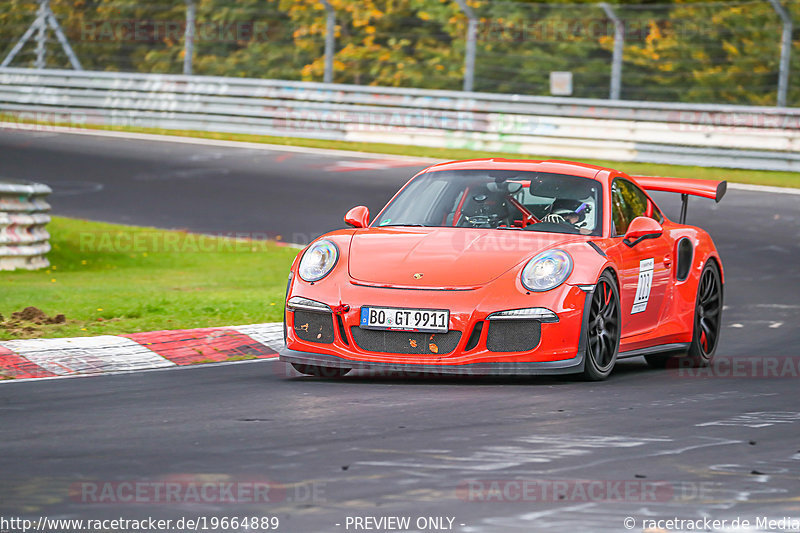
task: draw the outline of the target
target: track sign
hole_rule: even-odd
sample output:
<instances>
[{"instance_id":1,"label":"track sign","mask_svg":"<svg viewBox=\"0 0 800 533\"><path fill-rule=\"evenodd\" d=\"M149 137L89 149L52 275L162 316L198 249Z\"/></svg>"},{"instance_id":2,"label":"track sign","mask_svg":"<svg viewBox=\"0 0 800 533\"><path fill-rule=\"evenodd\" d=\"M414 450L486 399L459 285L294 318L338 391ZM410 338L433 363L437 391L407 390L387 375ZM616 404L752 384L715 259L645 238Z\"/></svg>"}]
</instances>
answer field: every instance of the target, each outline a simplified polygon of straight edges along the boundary
<instances>
[{"instance_id":1,"label":"track sign","mask_svg":"<svg viewBox=\"0 0 800 533\"><path fill-rule=\"evenodd\" d=\"M572 72L568 71L552 71L550 74L550 94L556 96L571 96L573 93Z\"/></svg>"}]
</instances>

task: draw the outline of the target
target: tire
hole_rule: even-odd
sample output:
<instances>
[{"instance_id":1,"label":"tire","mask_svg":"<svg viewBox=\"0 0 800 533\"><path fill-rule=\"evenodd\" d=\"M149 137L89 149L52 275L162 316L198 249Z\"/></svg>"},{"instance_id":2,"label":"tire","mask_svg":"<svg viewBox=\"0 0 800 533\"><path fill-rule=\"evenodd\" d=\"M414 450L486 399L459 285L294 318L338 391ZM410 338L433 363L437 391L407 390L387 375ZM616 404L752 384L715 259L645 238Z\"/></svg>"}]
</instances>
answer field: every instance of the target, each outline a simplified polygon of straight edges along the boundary
<instances>
[{"instance_id":1,"label":"tire","mask_svg":"<svg viewBox=\"0 0 800 533\"><path fill-rule=\"evenodd\" d=\"M618 353L621 333L621 317L619 293L614 279L608 272L604 272L600 277L592 293L586 335L586 349L583 374L583 378L588 381L598 381L606 379L613 370Z\"/></svg>"},{"instance_id":2,"label":"tire","mask_svg":"<svg viewBox=\"0 0 800 533\"><path fill-rule=\"evenodd\" d=\"M349 368L327 367L312 365L308 365L297 363L292 363L292 366L300 373L312 376L327 378L337 378L345 376L351 369Z\"/></svg>"},{"instance_id":3,"label":"tire","mask_svg":"<svg viewBox=\"0 0 800 533\"><path fill-rule=\"evenodd\" d=\"M706 367L712 362L719 340L723 302L723 288L719 271L713 260L708 260L701 274L697 292L694 317L693 336L687 355L687 362L689 366L700 367Z\"/></svg>"}]
</instances>

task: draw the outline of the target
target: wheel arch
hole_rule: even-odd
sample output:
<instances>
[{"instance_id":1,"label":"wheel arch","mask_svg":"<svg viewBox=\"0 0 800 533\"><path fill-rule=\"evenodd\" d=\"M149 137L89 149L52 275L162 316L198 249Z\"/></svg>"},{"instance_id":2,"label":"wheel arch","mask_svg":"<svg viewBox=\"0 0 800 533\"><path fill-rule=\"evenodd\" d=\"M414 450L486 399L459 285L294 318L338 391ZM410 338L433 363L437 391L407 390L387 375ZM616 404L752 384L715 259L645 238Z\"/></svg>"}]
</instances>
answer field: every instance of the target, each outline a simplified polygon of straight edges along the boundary
<instances>
[{"instance_id":1,"label":"wheel arch","mask_svg":"<svg viewBox=\"0 0 800 533\"><path fill-rule=\"evenodd\" d=\"M721 260L716 253L711 253L706 256L704 263L705 264L712 262L715 264L719 273L721 283L724 288L725 281L723 269Z\"/></svg>"}]
</instances>

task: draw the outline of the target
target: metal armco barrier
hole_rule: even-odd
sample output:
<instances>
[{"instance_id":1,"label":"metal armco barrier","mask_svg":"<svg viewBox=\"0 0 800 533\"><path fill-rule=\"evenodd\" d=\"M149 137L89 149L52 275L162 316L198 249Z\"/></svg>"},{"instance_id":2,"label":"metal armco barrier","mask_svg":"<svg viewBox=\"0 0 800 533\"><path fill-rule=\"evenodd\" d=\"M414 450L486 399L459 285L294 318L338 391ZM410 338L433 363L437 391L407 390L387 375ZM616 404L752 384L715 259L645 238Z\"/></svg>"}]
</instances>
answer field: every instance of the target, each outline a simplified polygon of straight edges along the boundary
<instances>
[{"instance_id":1,"label":"metal armco barrier","mask_svg":"<svg viewBox=\"0 0 800 533\"><path fill-rule=\"evenodd\" d=\"M11 181L0 178L0 271L22 269L33 270L50 266L45 255L50 251L49 234L45 228L51 217L46 214L50 209L50 205L45 201L45 197L51 193L51 189L46 185L23 181Z\"/></svg>"},{"instance_id":2,"label":"metal armco barrier","mask_svg":"<svg viewBox=\"0 0 800 533\"><path fill-rule=\"evenodd\" d=\"M751 169L800 171L800 108L788 108L618 101L376 87L272 80L56 70L0 69L0 111L26 120L188 130L194 130L471 149L538 156L649 162Z\"/></svg>"}]
</instances>

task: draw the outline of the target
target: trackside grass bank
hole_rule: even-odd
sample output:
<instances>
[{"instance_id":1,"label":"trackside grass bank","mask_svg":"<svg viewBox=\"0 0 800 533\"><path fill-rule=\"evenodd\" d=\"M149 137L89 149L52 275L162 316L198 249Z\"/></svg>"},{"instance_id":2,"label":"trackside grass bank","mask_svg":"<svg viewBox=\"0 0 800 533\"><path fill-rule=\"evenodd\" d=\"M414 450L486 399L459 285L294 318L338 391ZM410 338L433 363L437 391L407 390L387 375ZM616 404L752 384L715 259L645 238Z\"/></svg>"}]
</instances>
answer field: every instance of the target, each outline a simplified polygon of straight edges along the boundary
<instances>
[{"instance_id":1,"label":"trackside grass bank","mask_svg":"<svg viewBox=\"0 0 800 533\"><path fill-rule=\"evenodd\" d=\"M469 159L491 157L504 157L522 159L564 159L541 154L519 154L503 153L454 148L431 148L416 146L375 143L364 143L285 137L278 137L198 131L127 127L114 127L85 124L53 123L49 124L33 121L21 120L12 114L0 114L0 120L18 124L20 129L32 129L24 125L38 125L45 129L49 126L61 126L103 130L166 135L281 145L367 152L372 153L418 157L427 157L446 160ZM618 169L629 174L666 176L705 179L725 179L731 182L782 187L800 187L800 174L791 172L766 171L627 162L587 159L574 159L581 162Z\"/></svg>"},{"instance_id":2,"label":"trackside grass bank","mask_svg":"<svg viewBox=\"0 0 800 533\"><path fill-rule=\"evenodd\" d=\"M33 272L0 272L0 339L83 336L130 333L151 330L195 328L280 321L289 267L298 250L271 242L215 237L172 231L133 227L55 217L49 227L53 249L48 255L52 268ZM37 312L21 312L33 306L49 318Z\"/></svg>"}]
</instances>

